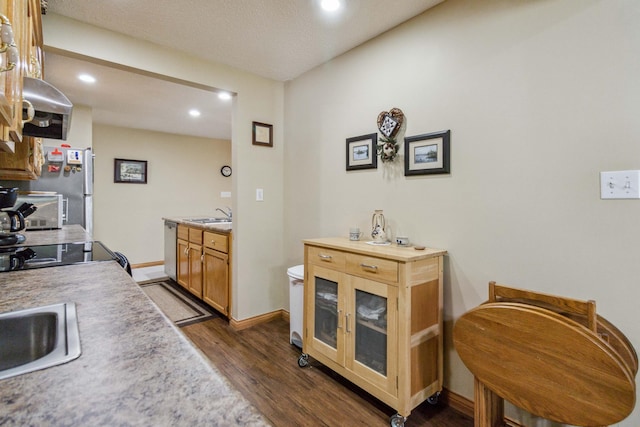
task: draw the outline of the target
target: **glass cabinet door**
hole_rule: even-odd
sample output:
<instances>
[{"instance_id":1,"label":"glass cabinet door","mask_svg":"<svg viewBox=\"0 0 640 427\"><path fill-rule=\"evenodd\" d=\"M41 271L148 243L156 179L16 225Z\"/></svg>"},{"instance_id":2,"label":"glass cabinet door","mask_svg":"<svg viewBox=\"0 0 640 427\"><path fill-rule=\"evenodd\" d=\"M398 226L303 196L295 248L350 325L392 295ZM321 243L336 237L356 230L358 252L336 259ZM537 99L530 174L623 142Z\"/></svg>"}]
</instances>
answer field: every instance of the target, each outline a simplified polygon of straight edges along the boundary
<instances>
[{"instance_id":1,"label":"glass cabinet door","mask_svg":"<svg viewBox=\"0 0 640 427\"><path fill-rule=\"evenodd\" d=\"M306 308L312 315L305 314L308 321L306 334L311 334L312 338L309 343L314 349L330 359L342 364L344 360L344 331L343 327L344 323L343 292L342 287L343 273L314 265L310 265L308 297Z\"/></svg>"},{"instance_id":2,"label":"glass cabinet door","mask_svg":"<svg viewBox=\"0 0 640 427\"><path fill-rule=\"evenodd\" d=\"M337 350L337 335L338 313L338 283L317 276L313 278L315 282L314 303L315 308L314 319L314 337L331 347Z\"/></svg>"},{"instance_id":3,"label":"glass cabinet door","mask_svg":"<svg viewBox=\"0 0 640 427\"><path fill-rule=\"evenodd\" d=\"M361 363L384 376L387 376L387 339L388 335L387 322L387 298L357 289L355 289L355 360Z\"/></svg>"},{"instance_id":4,"label":"glass cabinet door","mask_svg":"<svg viewBox=\"0 0 640 427\"><path fill-rule=\"evenodd\" d=\"M393 395L397 394L396 387L397 365L397 288L369 280L348 275L349 279L349 295L347 303L347 314L346 325L347 345L346 364L348 368L378 387Z\"/></svg>"}]
</instances>

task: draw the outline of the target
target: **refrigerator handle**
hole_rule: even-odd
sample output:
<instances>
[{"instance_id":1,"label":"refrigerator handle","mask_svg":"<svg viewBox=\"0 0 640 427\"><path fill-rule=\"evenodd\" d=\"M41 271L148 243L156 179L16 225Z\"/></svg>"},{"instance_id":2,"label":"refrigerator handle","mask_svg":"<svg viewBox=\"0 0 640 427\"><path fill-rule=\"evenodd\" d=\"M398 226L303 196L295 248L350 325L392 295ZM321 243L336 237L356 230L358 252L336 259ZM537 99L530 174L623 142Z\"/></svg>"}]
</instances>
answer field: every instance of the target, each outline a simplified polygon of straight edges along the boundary
<instances>
[{"instance_id":1,"label":"refrigerator handle","mask_svg":"<svg viewBox=\"0 0 640 427\"><path fill-rule=\"evenodd\" d=\"M63 215L62 213L63 224L66 224L68 220L68 214L69 200L68 198L64 198L62 199L63 205Z\"/></svg>"}]
</instances>

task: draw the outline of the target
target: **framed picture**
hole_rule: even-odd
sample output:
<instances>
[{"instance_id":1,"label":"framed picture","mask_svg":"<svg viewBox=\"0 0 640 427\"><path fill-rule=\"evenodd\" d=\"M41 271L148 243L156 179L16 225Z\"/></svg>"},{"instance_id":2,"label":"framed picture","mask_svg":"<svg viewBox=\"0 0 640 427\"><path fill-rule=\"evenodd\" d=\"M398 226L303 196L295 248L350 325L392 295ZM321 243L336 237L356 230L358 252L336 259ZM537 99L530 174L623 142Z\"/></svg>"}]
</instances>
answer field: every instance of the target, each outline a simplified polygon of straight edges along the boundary
<instances>
[{"instance_id":1,"label":"framed picture","mask_svg":"<svg viewBox=\"0 0 640 427\"><path fill-rule=\"evenodd\" d=\"M377 169L377 148L376 146L377 136L376 132L371 134L363 135L346 139L346 170L373 169Z\"/></svg>"},{"instance_id":2,"label":"framed picture","mask_svg":"<svg viewBox=\"0 0 640 427\"><path fill-rule=\"evenodd\" d=\"M450 130L438 132L408 137L404 137L405 159L405 176L429 174L443 174L450 173Z\"/></svg>"},{"instance_id":3,"label":"framed picture","mask_svg":"<svg viewBox=\"0 0 640 427\"><path fill-rule=\"evenodd\" d=\"M123 159L114 159L114 183L132 183L147 184L147 161Z\"/></svg>"},{"instance_id":4,"label":"framed picture","mask_svg":"<svg viewBox=\"0 0 640 427\"><path fill-rule=\"evenodd\" d=\"M273 126L269 124L262 123L253 121L252 127L252 144L255 145L273 147Z\"/></svg>"}]
</instances>

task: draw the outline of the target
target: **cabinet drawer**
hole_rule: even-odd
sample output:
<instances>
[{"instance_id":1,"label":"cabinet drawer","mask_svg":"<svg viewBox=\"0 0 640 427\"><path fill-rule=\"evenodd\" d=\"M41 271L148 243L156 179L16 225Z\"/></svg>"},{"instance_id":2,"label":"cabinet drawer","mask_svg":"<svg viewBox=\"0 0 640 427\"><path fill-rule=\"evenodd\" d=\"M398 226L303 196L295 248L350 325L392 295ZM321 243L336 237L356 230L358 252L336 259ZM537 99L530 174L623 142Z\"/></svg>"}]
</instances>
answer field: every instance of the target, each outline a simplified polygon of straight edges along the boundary
<instances>
[{"instance_id":1,"label":"cabinet drawer","mask_svg":"<svg viewBox=\"0 0 640 427\"><path fill-rule=\"evenodd\" d=\"M189 228L189 242L194 243L200 245L202 245L203 241L203 231L199 229L193 228Z\"/></svg>"},{"instance_id":2,"label":"cabinet drawer","mask_svg":"<svg viewBox=\"0 0 640 427\"><path fill-rule=\"evenodd\" d=\"M323 266L329 268L338 269L342 270L345 266L345 259L346 257L344 252L323 248L308 246L308 262L314 264Z\"/></svg>"},{"instance_id":3,"label":"cabinet drawer","mask_svg":"<svg viewBox=\"0 0 640 427\"><path fill-rule=\"evenodd\" d=\"M177 229L177 238L183 240L188 241L189 239L189 227L181 224L178 224Z\"/></svg>"},{"instance_id":4,"label":"cabinet drawer","mask_svg":"<svg viewBox=\"0 0 640 427\"><path fill-rule=\"evenodd\" d=\"M204 231L204 246L224 253L228 253L228 236L226 235L210 232Z\"/></svg>"},{"instance_id":5,"label":"cabinet drawer","mask_svg":"<svg viewBox=\"0 0 640 427\"><path fill-rule=\"evenodd\" d=\"M398 281L398 264L396 261L354 254L347 254L346 260L347 266L346 271L347 273L366 278L370 278L376 280L382 280L397 283Z\"/></svg>"}]
</instances>

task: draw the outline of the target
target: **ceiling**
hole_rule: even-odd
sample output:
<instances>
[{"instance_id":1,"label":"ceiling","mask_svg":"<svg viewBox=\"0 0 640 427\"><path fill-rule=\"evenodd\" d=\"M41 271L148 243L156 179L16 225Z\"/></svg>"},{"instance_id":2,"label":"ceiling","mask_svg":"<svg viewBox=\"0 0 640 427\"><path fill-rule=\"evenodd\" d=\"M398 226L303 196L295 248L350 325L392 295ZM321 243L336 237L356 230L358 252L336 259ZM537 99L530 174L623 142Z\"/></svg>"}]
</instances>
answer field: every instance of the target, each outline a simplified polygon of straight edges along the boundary
<instances>
[{"instance_id":1,"label":"ceiling","mask_svg":"<svg viewBox=\"0 0 640 427\"><path fill-rule=\"evenodd\" d=\"M318 0L191 0L187 3L171 0L105 0L97 1L75 0L48 0L48 14L53 13L191 54L200 58L224 64L275 80L287 81L365 42L438 4L444 0L403 0L399 2L384 0L341 0L341 8L332 14L321 11ZM205 90L113 68L80 59L74 59L47 52L45 62L45 78L65 93L74 104L92 106L94 122L112 125L211 138L231 139L231 101L220 102L214 89ZM76 78L80 72L93 74L98 81L92 85L83 84ZM187 110L198 107L203 113L197 120L187 115ZM184 114L184 120L175 120L177 113Z\"/></svg>"}]
</instances>

